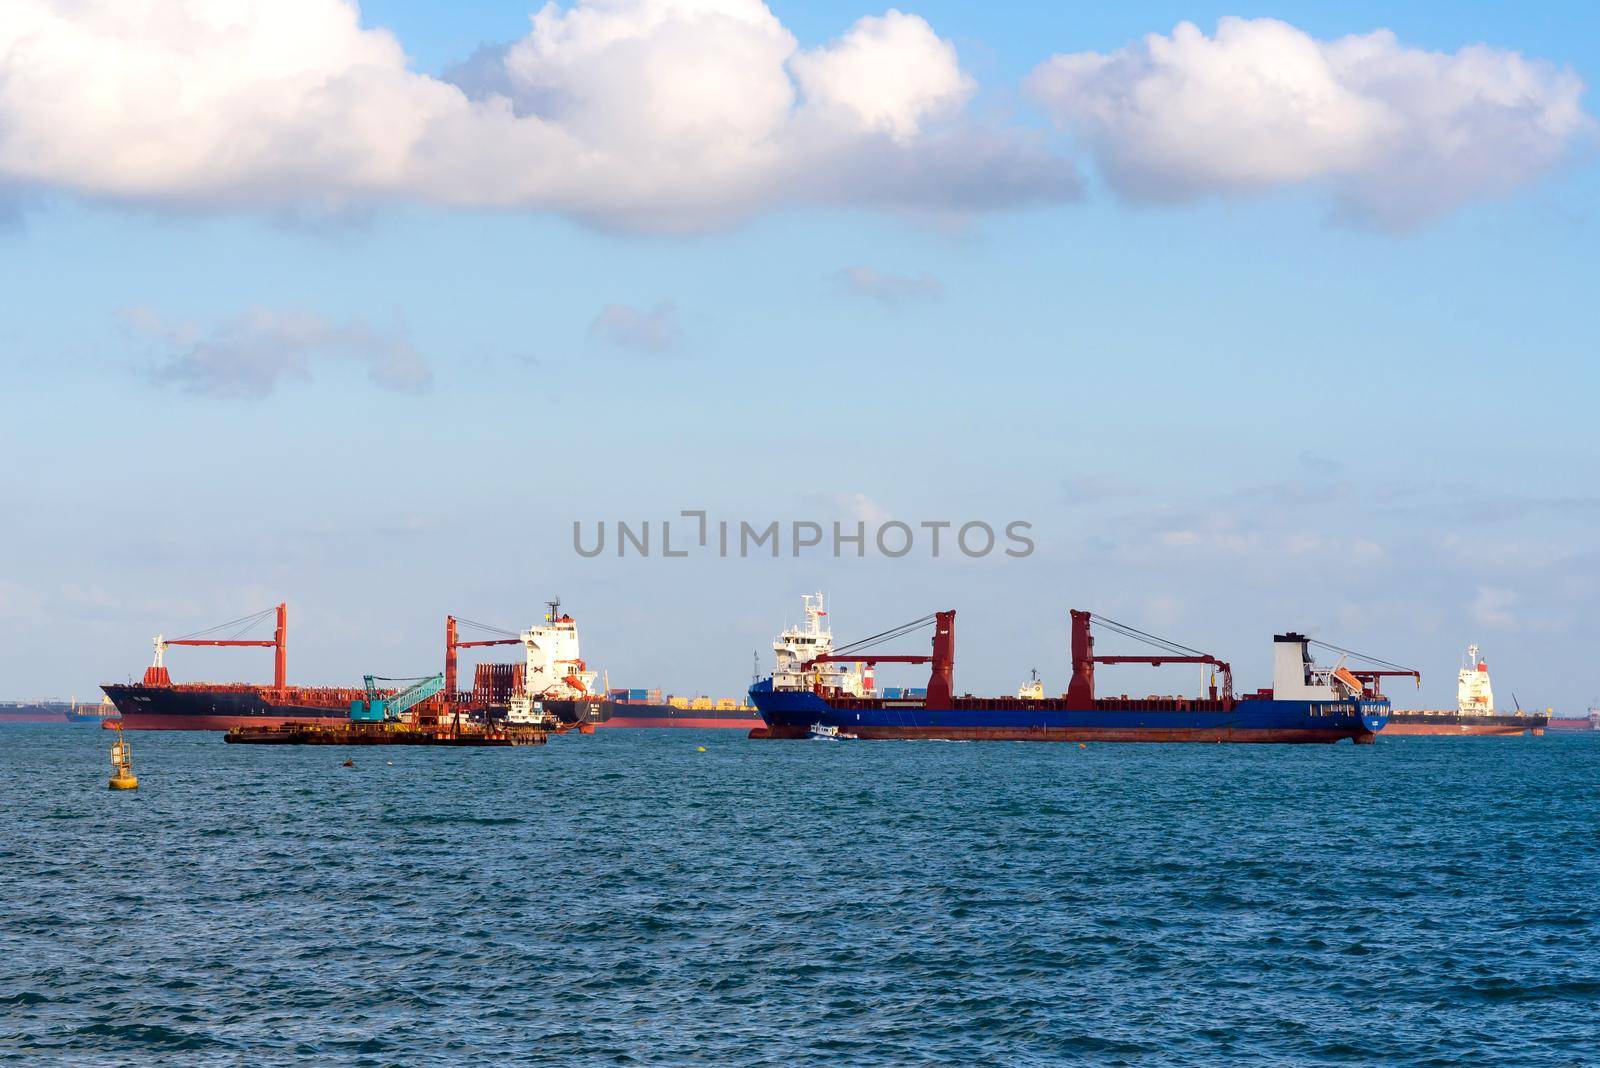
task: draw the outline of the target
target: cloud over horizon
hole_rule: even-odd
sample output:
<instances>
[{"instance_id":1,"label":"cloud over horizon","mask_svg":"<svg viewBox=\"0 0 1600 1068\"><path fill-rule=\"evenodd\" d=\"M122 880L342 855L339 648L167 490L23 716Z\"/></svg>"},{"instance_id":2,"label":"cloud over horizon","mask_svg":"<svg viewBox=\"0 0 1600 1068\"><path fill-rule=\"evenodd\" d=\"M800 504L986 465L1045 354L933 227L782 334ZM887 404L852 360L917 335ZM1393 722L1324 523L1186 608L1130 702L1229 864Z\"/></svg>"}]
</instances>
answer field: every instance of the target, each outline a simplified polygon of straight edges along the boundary
<instances>
[{"instance_id":1,"label":"cloud over horizon","mask_svg":"<svg viewBox=\"0 0 1600 1068\"><path fill-rule=\"evenodd\" d=\"M847 293L873 300L892 310L897 310L911 303L940 300L944 294L944 286L939 279L925 272L912 276L904 276L881 272L869 266L858 265L842 269L835 276L836 281Z\"/></svg>"},{"instance_id":2,"label":"cloud over horizon","mask_svg":"<svg viewBox=\"0 0 1600 1068\"><path fill-rule=\"evenodd\" d=\"M606 305L591 322L588 332L591 339L601 340L617 347L655 353L665 352L675 347L683 335L677 319L676 306L670 301L663 300L647 312L627 305L614 303Z\"/></svg>"},{"instance_id":3,"label":"cloud over horizon","mask_svg":"<svg viewBox=\"0 0 1600 1068\"><path fill-rule=\"evenodd\" d=\"M119 316L128 332L155 344L162 355L149 372L150 382L193 394L239 400L262 400L287 381L310 381L315 364L340 362L363 367L370 381L379 387L404 392L422 392L432 385L432 371L406 339L379 331L360 321L337 324L315 314L254 307L207 330L193 323L168 320L146 307L126 308Z\"/></svg>"},{"instance_id":4,"label":"cloud over horizon","mask_svg":"<svg viewBox=\"0 0 1600 1068\"><path fill-rule=\"evenodd\" d=\"M1404 47L1388 29L1323 42L1280 20L1224 17L1211 38L1189 21L1109 54L1090 52L1055 55L1030 74L1025 90L1091 151L1108 183L1127 200L1164 202L1318 184L1331 191L1339 216L1388 228L1406 228L1471 201L1504 195L1571 157L1581 141L1593 139L1595 124L1580 106L1584 85L1575 72L1478 43L1448 54Z\"/></svg>"}]
</instances>

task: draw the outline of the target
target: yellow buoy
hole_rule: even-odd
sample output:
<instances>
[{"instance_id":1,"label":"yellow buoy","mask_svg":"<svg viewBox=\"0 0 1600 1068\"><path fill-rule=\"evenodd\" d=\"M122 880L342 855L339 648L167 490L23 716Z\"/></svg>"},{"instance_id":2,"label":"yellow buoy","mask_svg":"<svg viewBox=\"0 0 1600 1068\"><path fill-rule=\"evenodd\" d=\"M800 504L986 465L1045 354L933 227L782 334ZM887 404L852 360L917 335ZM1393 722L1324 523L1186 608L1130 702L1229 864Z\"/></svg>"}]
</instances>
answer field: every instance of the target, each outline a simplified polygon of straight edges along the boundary
<instances>
[{"instance_id":1,"label":"yellow buoy","mask_svg":"<svg viewBox=\"0 0 1600 1068\"><path fill-rule=\"evenodd\" d=\"M131 747L124 738L120 724L115 724L117 735L111 751L113 774L108 783L110 789L129 790L138 788L138 779L131 772Z\"/></svg>"},{"instance_id":2,"label":"yellow buoy","mask_svg":"<svg viewBox=\"0 0 1600 1068\"><path fill-rule=\"evenodd\" d=\"M706 747L702 746L697 746L696 752L702 752L702 753L707 751Z\"/></svg>"}]
</instances>

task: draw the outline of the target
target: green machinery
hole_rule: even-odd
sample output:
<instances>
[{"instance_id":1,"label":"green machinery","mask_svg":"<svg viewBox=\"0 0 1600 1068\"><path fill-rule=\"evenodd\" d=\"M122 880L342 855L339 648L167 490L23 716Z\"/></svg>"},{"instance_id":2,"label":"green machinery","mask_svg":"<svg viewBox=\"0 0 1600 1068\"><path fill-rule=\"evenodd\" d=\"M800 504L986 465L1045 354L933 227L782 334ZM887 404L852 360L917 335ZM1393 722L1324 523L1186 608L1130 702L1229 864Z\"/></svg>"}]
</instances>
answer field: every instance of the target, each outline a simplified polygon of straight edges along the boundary
<instances>
[{"instance_id":1,"label":"green machinery","mask_svg":"<svg viewBox=\"0 0 1600 1068\"><path fill-rule=\"evenodd\" d=\"M350 720L354 722L397 722L404 712L440 692L444 687L444 674L438 674L417 678L392 678L364 675L366 698L351 701ZM386 697L382 696L378 682L411 683Z\"/></svg>"}]
</instances>

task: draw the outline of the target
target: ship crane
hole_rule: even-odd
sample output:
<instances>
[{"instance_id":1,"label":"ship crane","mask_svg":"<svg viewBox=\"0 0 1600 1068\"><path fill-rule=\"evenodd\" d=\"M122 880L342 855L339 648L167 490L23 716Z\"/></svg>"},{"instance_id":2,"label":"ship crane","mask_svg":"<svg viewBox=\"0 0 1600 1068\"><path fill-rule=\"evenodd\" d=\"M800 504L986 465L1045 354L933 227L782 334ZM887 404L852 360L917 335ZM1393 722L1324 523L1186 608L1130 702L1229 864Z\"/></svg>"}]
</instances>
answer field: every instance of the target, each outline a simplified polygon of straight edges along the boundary
<instances>
[{"instance_id":1,"label":"ship crane","mask_svg":"<svg viewBox=\"0 0 1600 1068\"><path fill-rule=\"evenodd\" d=\"M281 690L287 687L286 668L287 626L286 603L281 603L274 609L268 609L196 632L182 638L166 639L159 634L154 638L155 654L152 666L146 671L144 681L146 685L171 686L170 676L164 664L164 651L170 646L213 647L258 647L275 649L274 664L274 688ZM223 639L200 636L230 629L235 635L243 633L275 613L276 617L274 637L270 640L246 640L235 637Z\"/></svg>"},{"instance_id":2,"label":"ship crane","mask_svg":"<svg viewBox=\"0 0 1600 1068\"><path fill-rule=\"evenodd\" d=\"M1154 666L1170 664L1207 664L1221 671L1223 679L1220 699L1230 703L1234 697L1231 665L1211 655L1147 633L1122 623L1086 611L1070 610L1073 672L1067 695L1069 709L1083 710L1094 708L1094 664L1144 664ZM1097 623L1112 632L1156 648L1161 652L1147 655L1094 655L1091 623ZM1218 700L1219 696L1213 675L1209 699Z\"/></svg>"},{"instance_id":3,"label":"ship crane","mask_svg":"<svg viewBox=\"0 0 1600 1068\"><path fill-rule=\"evenodd\" d=\"M361 722L399 722L406 712L439 693L444 687L444 675L437 674L423 677L393 678L370 675L364 676L366 700L352 706L351 720ZM377 686L379 682L411 683L384 696L384 691Z\"/></svg>"},{"instance_id":4,"label":"ship crane","mask_svg":"<svg viewBox=\"0 0 1600 1068\"><path fill-rule=\"evenodd\" d=\"M873 666L879 663L932 664L932 670L927 688L928 707L939 707L949 704L953 691L954 629L954 610L935 613L841 647L833 652L807 660L800 667L804 672L819 662L854 662ZM918 630L930 623L934 624L931 655L874 654L866 651Z\"/></svg>"},{"instance_id":5,"label":"ship crane","mask_svg":"<svg viewBox=\"0 0 1600 1068\"><path fill-rule=\"evenodd\" d=\"M503 629L447 615L446 636L446 657L443 689L448 699L453 699L457 692L458 668L458 650L484 647L521 644L521 638ZM487 632L509 635L505 637L463 641L459 640L459 626L463 623Z\"/></svg>"},{"instance_id":6,"label":"ship crane","mask_svg":"<svg viewBox=\"0 0 1600 1068\"><path fill-rule=\"evenodd\" d=\"M1373 697L1381 697L1381 679L1386 678L1413 678L1419 690L1421 678L1419 671L1340 647L1320 640L1310 639L1309 644L1380 667L1368 669L1344 668L1347 672L1362 683L1364 690L1370 683L1370 689L1366 692Z\"/></svg>"}]
</instances>

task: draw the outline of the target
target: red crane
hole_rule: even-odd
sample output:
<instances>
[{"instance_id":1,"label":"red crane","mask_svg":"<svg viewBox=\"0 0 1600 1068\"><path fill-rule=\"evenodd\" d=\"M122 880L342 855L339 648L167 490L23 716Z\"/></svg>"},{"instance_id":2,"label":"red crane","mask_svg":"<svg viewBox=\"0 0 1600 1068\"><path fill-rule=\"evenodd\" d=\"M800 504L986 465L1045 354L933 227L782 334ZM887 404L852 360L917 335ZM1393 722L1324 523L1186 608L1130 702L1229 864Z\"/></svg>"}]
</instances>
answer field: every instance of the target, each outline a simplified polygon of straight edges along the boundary
<instances>
[{"instance_id":1,"label":"red crane","mask_svg":"<svg viewBox=\"0 0 1600 1068\"><path fill-rule=\"evenodd\" d=\"M1135 663L1156 666L1178 663L1209 664L1221 670L1223 675L1222 700L1232 701L1233 696L1231 665L1210 655L1160 639L1103 617L1098 617L1119 633L1176 651L1144 656L1115 655L1107 656L1094 656L1091 623L1096 617L1087 611L1071 610L1071 641L1073 673L1067 692L1068 708L1072 710L1088 710L1094 708L1094 665ZM1214 680L1211 687L1211 700L1219 698Z\"/></svg>"},{"instance_id":2,"label":"red crane","mask_svg":"<svg viewBox=\"0 0 1600 1068\"><path fill-rule=\"evenodd\" d=\"M273 640L218 639L190 637L167 640L158 635L155 640L156 647L154 664L147 670L144 682L148 685L171 685L170 677L163 663L163 650L169 646L224 647L269 647L275 649L274 664L274 689L286 688L287 603L280 603L276 608L276 625ZM245 622L247 626L268 613L263 612L254 617L246 617L233 623ZM230 623L211 628L212 632L234 624Z\"/></svg>"},{"instance_id":3,"label":"red crane","mask_svg":"<svg viewBox=\"0 0 1600 1068\"><path fill-rule=\"evenodd\" d=\"M520 637L512 637L465 641L459 640L457 617L447 615L446 639L445 682L444 693L453 699L457 691L458 663L458 649L520 644Z\"/></svg>"},{"instance_id":4,"label":"red crane","mask_svg":"<svg viewBox=\"0 0 1600 1068\"><path fill-rule=\"evenodd\" d=\"M1382 696L1380 679L1388 677L1410 677L1415 679L1420 690L1420 671L1406 669L1384 670L1357 669L1347 668L1346 670L1364 684L1371 683L1370 694L1375 697Z\"/></svg>"},{"instance_id":5,"label":"red crane","mask_svg":"<svg viewBox=\"0 0 1600 1068\"><path fill-rule=\"evenodd\" d=\"M863 663L871 666L880 663L933 664L927 688L927 706L931 708L948 707L953 693L954 629L955 610L936 612L931 655L882 655L865 652L849 652L851 648L873 641L880 636L862 640L835 653L822 655L802 663L802 671L819 662L844 662ZM926 623L925 617L920 621L897 628L884 634L897 636Z\"/></svg>"}]
</instances>

